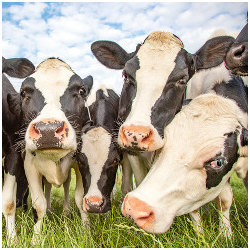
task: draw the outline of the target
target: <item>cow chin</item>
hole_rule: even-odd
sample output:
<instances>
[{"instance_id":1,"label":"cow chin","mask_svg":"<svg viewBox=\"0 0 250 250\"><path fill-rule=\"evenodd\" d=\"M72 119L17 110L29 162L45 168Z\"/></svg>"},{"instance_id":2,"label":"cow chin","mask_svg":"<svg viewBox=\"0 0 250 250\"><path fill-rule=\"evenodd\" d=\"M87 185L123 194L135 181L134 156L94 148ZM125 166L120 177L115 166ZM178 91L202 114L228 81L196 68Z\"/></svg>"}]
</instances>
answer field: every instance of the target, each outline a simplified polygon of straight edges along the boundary
<instances>
[{"instance_id":1,"label":"cow chin","mask_svg":"<svg viewBox=\"0 0 250 250\"><path fill-rule=\"evenodd\" d=\"M73 151L69 149L55 148L49 148L47 149L40 149L35 151L35 155L36 154L40 156L45 159L51 160L52 161L57 162L61 159L63 158L71 152Z\"/></svg>"}]
</instances>

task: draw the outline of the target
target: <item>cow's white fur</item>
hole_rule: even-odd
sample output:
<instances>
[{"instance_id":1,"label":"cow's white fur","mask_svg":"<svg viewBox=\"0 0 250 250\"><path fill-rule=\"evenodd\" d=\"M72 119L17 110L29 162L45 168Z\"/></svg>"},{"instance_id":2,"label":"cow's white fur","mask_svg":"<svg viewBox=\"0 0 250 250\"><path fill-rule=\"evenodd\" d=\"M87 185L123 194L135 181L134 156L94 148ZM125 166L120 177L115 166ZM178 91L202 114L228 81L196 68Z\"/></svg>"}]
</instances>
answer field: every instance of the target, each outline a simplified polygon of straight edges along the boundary
<instances>
[{"instance_id":1,"label":"cow's white fur","mask_svg":"<svg viewBox=\"0 0 250 250\"><path fill-rule=\"evenodd\" d=\"M151 227L146 229L151 232L161 233L167 231L170 227L175 216L179 216L193 211L220 195L227 183L233 169L226 174L218 186L206 190L206 171L202 166L204 162L213 157L218 153L224 151L224 142L225 138L224 134L230 132L237 130L240 132L242 128L239 121L246 127L247 121L247 117L239 108L234 101L212 94L206 94L200 96L193 100L190 104L183 108L181 112L177 114L172 122L165 129L165 133L168 143L165 144L154 165L139 187L129 194L130 197L136 197L153 207L155 218L155 222Z\"/></svg>"},{"instance_id":2,"label":"cow's white fur","mask_svg":"<svg viewBox=\"0 0 250 250\"><path fill-rule=\"evenodd\" d=\"M175 59L178 53L183 47L183 45L180 40L173 36L173 34L165 32L152 32L141 47L137 54L140 65L140 69L136 71L137 90L135 98L132 104L131 111L123 125L147 126L154 131L154 143L149 147L148 151L153 151L162 147L165 143L157 131L153 126L151 122L151 110L157 100L161 95L166 84L168 77L174 68L175 66ZM117 142L121 143L119 138Z\"/></svg>"},{"instance_id":3,"label":"cow's white fur","mask_svg":"<svg viewBox=\"0 0 250 250\"><path fill-rule=\"evenodd\" d=\"M7 235L7 241L8 245L12 245L15 241L16 240L15 221L16 201L16 194L17 186L16 177L4 172L4 183L2 193L2 210L6 221Z\"/></svg>"},{"instance_id":4,"label":"cow's white fur","mask_svg":"<svg viewBox=\"0 0 250 250\"><path fill-rule=\"evenodd\" d=\"M91 196L97 196L101 198L102 198L102 195L97 185L99 178L100 180L102 170L104 165L108 158L109 150L111 142L112 137L111 136L105 129L101 127L97 127L90 130L85 134L85 132L82 136L82 148L81 152L85 154L88 160L90 173L91 175L91 183L88 192L85 196L87 198Z\"/></svg>"},{"instance_id":5,"label":"cow's white fur","mask_svg":"<svg viewBox=\"0 0 250 250\"><path fill-rule=\"evenodd\" d=\"M228 82L232 77L229 71L225 68L224 63L223 63L219 65L219 66L208 69L201 70L198 72L188 81L186 93L186 98L188 99L192 99L196 97L201 94L212 92L212 90L215 85L216 84L224 82Z\"/></svg>"}]
</instances>

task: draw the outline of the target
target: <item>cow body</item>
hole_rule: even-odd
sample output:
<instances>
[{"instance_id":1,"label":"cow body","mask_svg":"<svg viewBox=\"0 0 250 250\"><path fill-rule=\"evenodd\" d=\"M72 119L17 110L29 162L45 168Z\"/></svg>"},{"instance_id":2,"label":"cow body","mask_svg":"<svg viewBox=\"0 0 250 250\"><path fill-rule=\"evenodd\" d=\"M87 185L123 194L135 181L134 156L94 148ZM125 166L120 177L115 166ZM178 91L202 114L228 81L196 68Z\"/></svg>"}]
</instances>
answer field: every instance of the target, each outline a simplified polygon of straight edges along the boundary
<instances>
[{"instance_id":1,"label":"cow body","mask_svg":"<svg viewBox=\"0 0 250 250\"><path fill-rule=\"evenodd\" d=\"M28 184L24 171L24 166L20 148L18 145L18 137L17 133L20 133L21 125L20 127L20 122L14 114L10 112L7 100L7 94L18 94L7 77L3 74L2 75L2 141L2 146L4 161L3 186L2 201L3 214L4 214L6 221L8 244L11 244L14 240L16 235L15 228L15 213L16 207L23 206L24 210L27 210ZM29 60L24 58L8 59L3 58L2 65L2 72L14 77L23 78L31 74L35 67Z\"/></svg>"},{"instance_id":2,"label":"cow body","mask_svg":"<svg viewBox=\"0 0 250 250\"><path fill-rule=\"evenodd\" d=\"M163 148L151 170L138 188L128 194L125 198L122 208L123 214L131 218L136 222L138 226L149 232L162 233L168 231L175 217L192 212L196 212L199 207L214 199L217 199L217 205L222 214L220 218L220 225L225 235L231 236L231 231L229 219L229 211L232 201L232 192L229 183L229 178L235 167L235 163L242 157L247 157L247 115L237 104L234 100L214 94L205 94L199 96L193 100L180 111L165 130L165 135L168 141Z\"/></svg>"},{"instance_id":3,"label":"cow body","mask_svg":"<svg viewBox=\"0 0 250 250\"><path fill-rule=\"evenodd\" d=\"M57 187L68 182L70 174L70 169L74 166L76 174L76 188L75 195L76 203L81 213L83 221L85 217L80 204L83 191L80 173L73 157L80 139L78 135L87 118L87 113L85 113L85 104L86 98L93 84L92 76L82 79L64 62L55 58L49 58L40 64L32 75L24 80L21 87L20 96L8 95L8 100L10 108L13 112L18 113L25 129L25 155L24 166L31 194L32 203L35 213L36 223L34 227L34 231L33 242L36 242L42 226L42 220L46 211L47 205L45 197L43 193L42 178L44 177L47 182Z\"/></svg>"}]
</instances>

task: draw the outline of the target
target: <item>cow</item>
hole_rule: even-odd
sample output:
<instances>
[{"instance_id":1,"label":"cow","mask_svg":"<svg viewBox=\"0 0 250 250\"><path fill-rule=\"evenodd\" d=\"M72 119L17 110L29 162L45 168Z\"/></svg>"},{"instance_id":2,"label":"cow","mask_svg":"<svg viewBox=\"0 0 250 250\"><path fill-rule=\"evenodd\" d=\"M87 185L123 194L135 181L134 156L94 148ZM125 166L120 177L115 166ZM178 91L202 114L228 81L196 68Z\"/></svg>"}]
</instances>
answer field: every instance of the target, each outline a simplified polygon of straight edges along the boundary
<instances>
[{"instance_id":1,"label":"cow","mask_svg":"<svg viewBox=\"0 0 250 250\"><path fill-rule=\"evenodd\" d=\"M34 231L32 243L36 244L39 235L41 231L43 217L45 216L47 204L43 191L42 179L44 176L47 182L57 187L69 181L71 168L75 168L76 179L75 201L80 211L83 222L86 222L86 216L82 208L83 187L81 175L74 157L78 145L80 141L81 130L88 117L87 111L85 108L85 102L93 83L93 77L89 76L83 79L72 70L70 66L63 61L57 58L49 58L39 64L33 73L22 82L20 94L8 94L7 99L10 110L15 114L19 116L24 128L24 140L23 140L25 152L24 167L30 190L35 220Z\"/></svg>"},{"instance_id":2,"label":"cow","mask_svg":"<svg viewBox=\"0 0 250 250\"><path fill-rule=\"evenodd\" d=\"M87 100L86 105L89 110L89 122L83 127L81 145L79 153L77 153L77 159L82 178L83 188L84 186L83 209L85 212L104 213L111 209L111 203L110 196L115 183L117 169L119 164L122 159L122 153L119 147L115 141L115 137L117 128L117 120L119 97L113 90L102 86L94 91L92 90L90 95Z\"/></svg>"},{"instance_id":3,"label":"cow","mask_svg":"<svg viewBox=\"0 0 250 250\"><path fill-rule=\"evenodd\" d=\"M195 216L196 226L201 227L200 218L197 212L200 207L216 198L218 208L220 212L220 228L222 233L227 237L231 237L232 234L230 224L229 215L232 202L232 191L229 182L230 176L234 170L235 164L239 157L248 157L248 144L247 115L239 104L241 102L240 97L236 101L226 96L213 93L208 93L199 96L194 99L179 112L170 124L166 127L164 131L167 141L160 153L153 166L139 187L128 194L125 198L122 207L122 211L123 215L133 219L138 226L148 232L161 233L168 231L175 217L192 212Z\"/></svg>"},{"instance_id":4,"label":"cow","mask_svg":"<svg viewBox=\"0 0 250 250\"><path fill-rule=\"evenodd\" d=\"M247 76L248 74L248 22L243 28L237 37L236 40L231 46L229 50L226 55L225 62L226 67L233 73L238 75Z\"/></svg>"},{"instance_id":5,"label":"cow","mask_svg":"<svg viewBox=\"0 0 250 250\"><path fill-rule=\"evenodd\" d=\"M192 77L194 73L202 69L216 66L223 62L226 53L228 49L234 41L234 37L224 36L208 40L195 54L188 53L184 48L182 41L176 36L169 32L160 32L156 31L151 33L142 44L139 44L134 52L128 53L116 43L111 41L97 41L91 44L91 48L92 52L99 61L110 69L123 69L124 82L120 98L119 111L118 117L122 124L119 131L118 142L121 146L135 152L154 151L163 147L165 143L164 132L164 128L169 124L176 114L181 108L187 82Z\"/></svg>"},{"instance_id":6,"label":"cow","mask_svg":"<svg viewBox=\"0 0 250 250\"><path fill-rule=\"evenodd\" d=\"M2 211L6 220L7 240L8 244L12 244L16 236L15 225L15 212L17 207L23 206L24 210L27 211L28 184L24 171L24 166L21 154L20 149L17 145L18 136L17 133L20 133L20 122L17 118L16 115L11 113L7 101L7 95L11 93L16 95L17 93L13 86L5 74L6 74L12 77L21 78L25 78L33 72L35 68L31 61L25 58L16 58L8 59L2 58L2 157L4 158L3 175L2 205Z\"/></svg>"}]
</instances>

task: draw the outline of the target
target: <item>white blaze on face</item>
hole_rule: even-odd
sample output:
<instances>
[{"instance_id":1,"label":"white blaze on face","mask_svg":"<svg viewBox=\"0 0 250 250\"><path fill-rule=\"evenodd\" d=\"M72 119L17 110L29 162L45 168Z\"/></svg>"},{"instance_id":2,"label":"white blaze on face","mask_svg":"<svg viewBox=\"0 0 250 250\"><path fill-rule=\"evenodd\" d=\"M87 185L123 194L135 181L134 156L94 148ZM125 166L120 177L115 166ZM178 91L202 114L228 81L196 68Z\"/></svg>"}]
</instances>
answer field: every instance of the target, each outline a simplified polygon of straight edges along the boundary
<instances>
[{"instance_id":1,"label":"white blaze on face","mask_svg":"<svg viewBox=\"0 0 250 250\"><path fill-rule=\"evenodd\" d=\"M85 134L85 132L82 136L82 141L83 143L81 152L85 154L88 160L88 165L91 177L90 185L87 195L86 193L86 197L93 196L97 196L101 198L103 196L102 195L97 185L99 179L100 179L103 167L108 158L110 145L111 143L111 136L104 128L100 127L97 127L90 130Z\"/></svg>"},{"instance_id":2,"label":"white blaze on face","mask_svg":"<svg viewBox=\"0 0 250 250\"><path fill-rule=\"evenodd\" d=\"M164 146L158 158L148 174L138 188L128 194L132 197L135 197L145 202L154 209L155 221L148 231L161 233L167 231L171 225L175 216L179 216L191 212L217 197L233 171L233 169L228 172L217 186L206 189L207 174L203 164L210 159L214 157L221 152L223 156L226 134L241 129L239 121L246 126L247 122L247 118L239 108L234 101L212 94L207 94L198 97L185 107L176 115L174 119L165 130L165 135L167 142Z\"/></svg>"},{"instance_id":3,"label":"white blaze on face","mask_svg":"<svg viewBox=\"0 0 250 250\"><path fill-rule=\"evenodd\" d=\"M75 74L69 66L65 63L58 59L48 59L41 63L30 77L35 78L35 86L42 94L45 100L44 101L46 104L39 115L31 122L27 129L29 132L30 125L43 119L53 119L66 122L69 128L69 131L67 139L65 139L64 148L69 149L76 150L76 136L73 128L67 119L64 113L61 109L60 97L63 95L69 84L71 76ZM27 132L25 137L26 143L26 149L35 150L36 148L29 136Z\"/></svg>"},{"instance_id":4,"label":"white blaze on face","mask_svg":"<svg viewBox=\"0 0 250 250\"><path fill-rule=\"evenodd\" d=\"M183 45L180 40L170 33L162 32L152 32L149 36L145 41L138 51L137 56L139 59L139 64L140 68L136 71L136 75L137 89L136 96L133 102L130 114L129 115L124 124L130 124L146 126L151 126L151 110L157 100L161 95L166 84L168 78L175 66L175 61L176 57L179 52L183 47Z\"/></svg>"}]
</instances>

